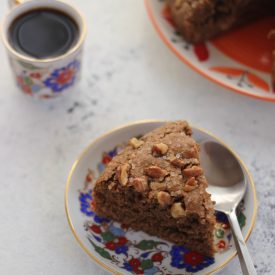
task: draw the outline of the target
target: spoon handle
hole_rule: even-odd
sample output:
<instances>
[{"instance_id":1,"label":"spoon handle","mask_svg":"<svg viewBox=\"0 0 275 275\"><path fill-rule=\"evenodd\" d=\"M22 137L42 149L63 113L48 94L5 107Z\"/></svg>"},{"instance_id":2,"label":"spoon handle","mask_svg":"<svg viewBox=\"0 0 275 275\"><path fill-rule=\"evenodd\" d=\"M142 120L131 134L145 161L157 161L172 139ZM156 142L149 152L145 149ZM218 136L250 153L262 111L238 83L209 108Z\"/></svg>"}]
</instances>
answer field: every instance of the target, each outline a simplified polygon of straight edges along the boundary
<instances>
[{"instance_id":1,"label":"spoon handle","mask_svg":"<svg viewBox=\"0 0 275 275\"><path fill-rule=\"evenodd\" d=\"M248 275L257 275L255 268L245 242L238 222L236 214L235 209L229 213L228 216L231 227L232 232L239 258L243 274Z\"/></svg>"}]
</instances>

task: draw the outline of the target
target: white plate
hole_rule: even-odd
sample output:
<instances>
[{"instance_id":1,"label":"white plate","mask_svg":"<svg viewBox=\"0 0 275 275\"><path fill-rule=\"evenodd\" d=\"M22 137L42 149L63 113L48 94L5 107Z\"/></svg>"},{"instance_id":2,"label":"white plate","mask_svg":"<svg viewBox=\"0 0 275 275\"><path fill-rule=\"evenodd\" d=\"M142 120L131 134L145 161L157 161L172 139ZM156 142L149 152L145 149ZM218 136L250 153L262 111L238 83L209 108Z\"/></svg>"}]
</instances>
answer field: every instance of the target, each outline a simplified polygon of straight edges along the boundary
<instances>
[{"instance_id":1,"label":"white plate","mask_svg":"<svg viewBox=\"0 0 275 275\"><path fill-rule=\"evenodd\" d=\"M232 243L230 230L224 216L219 215L219 222L215 234L217 247L220 247L220 252L215 254L213 259L172 244L164 240L151 236L139 231L134 231L124 226L109 220L105 220L96 216L91 207L91 193L95 179L104 168L104 162L108 162L121 147L116 147L126 142L131 138L148 132L164 124L164 121L141 121L114 130L98 138L89 145L75 162L68 177L66 189L65 203L68 221L74 235L82 248L88 253L90 257L102 267L114 274L144 274L148 275L173 274L210 274L222 268L236 255L236 251ZM242 231L247 241L255 222L257 207L255 187L252 178L244 164L234 152L246 175L249 182L243 205L240 210L240 219L243 226ZM199 143L204 140L213 140L222 143L219 139L203 130L193 127L193 138Z\"/></svg>"}]
</instances>

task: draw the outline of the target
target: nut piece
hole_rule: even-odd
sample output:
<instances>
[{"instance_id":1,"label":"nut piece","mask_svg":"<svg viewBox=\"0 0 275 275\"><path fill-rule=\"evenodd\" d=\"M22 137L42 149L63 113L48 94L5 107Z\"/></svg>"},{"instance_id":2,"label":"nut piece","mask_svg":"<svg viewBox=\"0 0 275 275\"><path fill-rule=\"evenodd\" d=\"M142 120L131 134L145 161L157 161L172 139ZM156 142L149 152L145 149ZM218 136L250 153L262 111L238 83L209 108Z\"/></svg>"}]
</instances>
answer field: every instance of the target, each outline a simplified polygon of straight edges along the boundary
<instances>
[{"instance_id":1,"label":"nut piece","mask_svg":"<svg viewBox=\"0 0 275 275\"><path fill-rule=\"evenodd\" d=\"M115 182L111 182L108 186L109 191L110 190L114 187L115 187L116 183Z\"/></svg>"},{"instance_id":2,"label":"nut piece","mask_svg":"<svg viewBox=\"0 0 275 275\"><path fill-rule=\"evenodd\" d=\"M161 167L155 166L150 166L144 169L144 173L148 176L152 178L161 178L167 175L168 174L166 170L159 168Z\"/></svg>"},{"instance_id":3,"label":"nut piece","mask_svg":"<svg viewBox=\"0 0 275 275\"><path fill-rule=\"evenodd\" d=\"M146 179L142 178L134 178L133 181L133 185L136 191L139 192L143 192L147 190L148 188L148 184Z\"/></svg>"},{"instance_id":4,"label":"nut piece","mask_svg":"<svg viewBox=\"0 0 275 275\"><path fill-rule=\"evenodd\" d=\"M130 168L130 165L128 164L123 164L122 166L118 167L117 174L118 172L117 176L118 174L118 180L121 185L125 186L127 184L128 180L128 172Z\"/></svg>"},{"instance_id":5,"label":"nut piece","mask_svg":"<svg viewBox=\"0 0 275 275\"><path fill-rule=\"evenodd\" d=\"M202 175L203 171L201 167L195 166L190 167L192 168L188 168L184 169L182 173L183 173L183 175L190 177L197 177L201 175Z\"/></svg>"},{"instance_id":6,"label":"nut piece","mask_svg":"<svg viewBox=\"0 0 275 275\"><path fill-rule=\"evenodd\" d=\"M153 155L162 155L166 154L168 150L168 146L167 145L163 143L161 143L153 145L152 150Z\"/></svg>"},{"instance_id":7,"label":"nut piece","mask_svg":"<svg viewBox=\"0 0 275 275\"><path fill-rule=\"evenodd\" d=\"M184 157L187 158L197 158L198 156L198 150L196 148L192 148L187 150L184 152Z\"/></svg>"},{"instance_id":8,"label":"nut piece","mask_svg":"<svg viewBox=\"0 0 275 275\"><path fill-rule=\"evenodd\" d=\"M159 204L164 207L165 206L169 205L171 202L171 196L166 192L160 191L157 195L157 199Z\"/></svg>"},{"instance_id":9,"label":"nut piece","mask_svg":"<svg viewBox=\"0 0 275 275\"><path fill-rule=\"evenodd\" d=\"M129 144L133 146L133 148L137 149L138 148L143 144L144 144L144 141L138 139L134 137L135 138L130 139Z\"/></svg>"},{"instance_id":10,"label":"nut piece","mask_svg":"<svg viewBox=\"0 0 275 275\"><path fill-rule=\"evenodd\" d=\"M172 165L176 166L177 167L181 167L179 168L185 167L191 165L198 165L199 163L198 159L194 158L184 159L185 160L178 158L173 158L171 161Z\"/></svg>"},{"instance_id":11,"label":"nut piece","mask_svg":"<svg viewBox=\"0 0 275 275\"><path fill-rule=\"evenodd\" d=\"M183 191L188 192L189 192L197 188L198 187L198 183L195 179L195 177L192 177L188 179L184 187L183 186Z\"/></svg>"},{"instance_id":12,"label":"nut piece","mask_svg":"<svg viewBox=\"0 0 275 275\"><path fill-rule=\"evenodd\" d=\"M173 218L179 218L185 216L185 211L182 206L180 202L176 202L178 203L174 203L171 208L171 214Z\"/></svg>"},{"instance_id":13,"label":"nut piece","mask_svg":"<svg viewBox=\"0 0 275 275\"><path fill-rule=\"evenodd\" d=\"M184 161L183 160L178 158L175 158L171 160L172 165L176 166L177 167L183 167L184 165Z\"/></svg>"}]
</instances>

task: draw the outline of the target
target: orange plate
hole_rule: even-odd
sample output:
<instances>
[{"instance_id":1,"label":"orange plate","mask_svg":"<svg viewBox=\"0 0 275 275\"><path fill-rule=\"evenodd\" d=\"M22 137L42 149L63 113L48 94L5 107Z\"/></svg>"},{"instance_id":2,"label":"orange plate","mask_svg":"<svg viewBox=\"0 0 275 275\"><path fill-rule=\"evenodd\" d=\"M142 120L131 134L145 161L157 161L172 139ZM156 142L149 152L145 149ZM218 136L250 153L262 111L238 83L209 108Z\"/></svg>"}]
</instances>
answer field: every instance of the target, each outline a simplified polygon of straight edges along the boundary
<instances>
[{"instance_id":1,"label":"orange plate","mask_svg":"<svg viewBox=\"0 0 275 275\"><path fill-rule=\"evenodd\" d=\"M220 85L241 94L266 101L275 102L275 94L272 88L271 83L272 51L274 46L271 41L267 39L268 32L275 27L275 17L268 17L243 26L230 31L208 42L196 46L188 44L183 38L176 37L174 25L171 17L165 5L165 1L145 0L145 5L150 19L161 38L164 42L176 55L181 60L186 63L202 75ZM194 50L190 50L191 46ZM189 48L189 51L185 50Z\"/></svg>"}]
</instances>

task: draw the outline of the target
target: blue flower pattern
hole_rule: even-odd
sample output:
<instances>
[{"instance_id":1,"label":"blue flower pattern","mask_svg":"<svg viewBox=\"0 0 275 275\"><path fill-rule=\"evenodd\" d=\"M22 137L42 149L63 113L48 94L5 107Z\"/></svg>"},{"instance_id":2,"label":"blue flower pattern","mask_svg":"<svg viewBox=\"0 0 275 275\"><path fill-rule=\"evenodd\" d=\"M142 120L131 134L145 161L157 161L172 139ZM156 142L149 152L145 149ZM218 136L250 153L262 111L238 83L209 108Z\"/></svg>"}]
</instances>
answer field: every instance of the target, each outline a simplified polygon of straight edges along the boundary
<instances>
[{"instance_id":1,"label":"blue flower pattern","mask_svg":"<svg viewBox=\"0 0 275 275\"><path fill-rule=\"evenodd\" d=\"M119 237L120 236L124 236L125 234L125 230L124 232L121 228L117 227L115 227L112 223L109 228L109 231L114 235Z\"/></svg>"},{"instance_id":2,"label":"blue flower pattern","mask_svg":"<svg viewBox=\"0 0 275 275\"><path fill-rule=\"evenodd\" d=\"M106 222L106 223L110 222L110 219L99 217L98 215L94 214L94 222L101 224L101 223Z\"/></svg>"},{"instance_id":3,"label":"blue flower pattern","mask_svg":"<svg viewBox=\"0 0 275 275\"><path fill-rule=\"evenodd\" d=\"M129 272L133 271L133 267L127 262L124 262L123 267L125 269L128 271L131 271Z\"/></svg>"},{"instance_id":4,"label":"blue flower pattern","mask_svg":"<svg viewBox=\"0 0 275 275\"><path fill-rule=\"evenodd\" d=\"M90 216L94 216L94 213L91 208L92 195L92 191L90 191L86 193L84 192L80 192L79 199L81 207L81 209L80 207L81 212L90 217Z\"/></svg>"},{"instance_id":5,"label":"blue flower pattern","mask_svg":"<svg viewBox=\"0 0 275 275\"><path fill-rule=\"evenodd\" d=\"M61 92L74 84L76 77L76 75L80 68L80 63L78 60L74 60L65 67L58 69L54 70L52 74L44 81L44 85L52 89L52 91L57 93Z\"/></svg>"},{"instance_id":6,"label":"blue flower pattern","mask_svg":"<svg viewBox=\"0 0 275 275\"><path fill-rule=\"evenodd\" d=\"M126 256L128 249L129 248L125 245L121 246L120 246L115 249L115 253L118 254L125 254Z\"/></svg>"},{"instance_id":7,"label":"blue flower pattern","mask_svg":"<svg viewBox=\"0 0 275 275\"><path fill-rule=\"evenodd\" d=\"M170 252L171 258L172 256L171 266L175 267L179 269L186 269L186 271L191 272L197 272L213 264L215 260L214 259L214 258L201 255L200 256L202 259L197 264L193 265L184 259L184 255L187 255L188 253L192 253L192 252L185 248L181 246L177 246L175 244Z\"/></svg>"},{"instance_id":8,"label":"blue flower pattern","mask_svg":"<svg viewBox=\"0 0 275 275\"><path fill-rule=\"evenodd\" d=\"M228 223L228 219L226 215L227 214L225 214L221 212L217 211L215 212L216 220L219 222L224 223Z\"/></svg>"}]
</instances>

